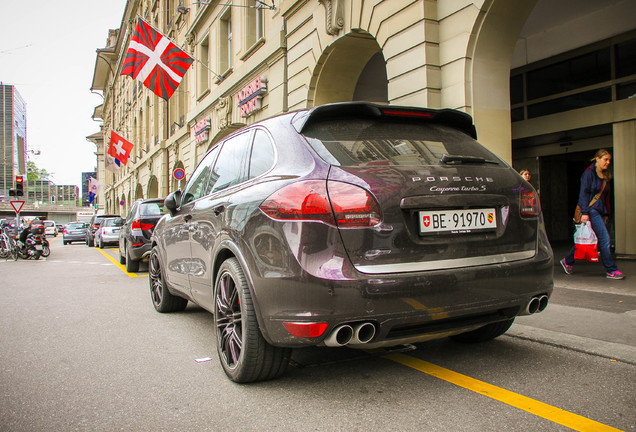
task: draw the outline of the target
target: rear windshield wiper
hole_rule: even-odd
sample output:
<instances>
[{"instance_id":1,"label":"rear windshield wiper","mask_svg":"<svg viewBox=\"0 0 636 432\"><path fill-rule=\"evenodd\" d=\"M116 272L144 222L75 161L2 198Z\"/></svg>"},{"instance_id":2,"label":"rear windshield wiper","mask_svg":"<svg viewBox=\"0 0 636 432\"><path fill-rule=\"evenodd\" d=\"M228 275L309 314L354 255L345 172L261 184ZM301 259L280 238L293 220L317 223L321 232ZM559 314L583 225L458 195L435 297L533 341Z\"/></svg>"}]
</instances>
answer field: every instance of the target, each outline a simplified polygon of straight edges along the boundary
<instances>
[{"instance_id":1,"label":"rear windshield wiper","mask_svg":"<svg viewBox=\"0 0 636 432\"><path fill-rule=\"evenodd\" d=\"M444 154L440 160L441 163L446 164L498 164L496 161L490 160L481 157L458 155L452 155Z\"/></svg>"}]
</instances>

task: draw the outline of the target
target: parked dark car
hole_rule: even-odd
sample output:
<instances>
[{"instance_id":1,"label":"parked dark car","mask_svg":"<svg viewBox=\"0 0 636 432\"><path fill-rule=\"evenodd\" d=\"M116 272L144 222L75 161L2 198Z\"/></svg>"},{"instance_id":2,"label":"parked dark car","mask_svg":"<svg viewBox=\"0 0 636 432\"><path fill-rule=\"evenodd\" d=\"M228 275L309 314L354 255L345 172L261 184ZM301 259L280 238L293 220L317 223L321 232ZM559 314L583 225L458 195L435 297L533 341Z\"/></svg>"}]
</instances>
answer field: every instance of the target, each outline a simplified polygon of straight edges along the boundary
<instances>
[{"instance_id":1,"label":"parked dark car","mask_svg":"<svg viewBox=\"0 0 636 432\"><path fill-rule=\"evenodd\" d=\"M168 194L164 204L171 212L160 220L153 233L149 272L151 299L158 312L179 311L192 301L215 314L218 353L223 370L233 382L249 382L274 378L285 372L292 348L323 345L376 348L449 337L466 342L486 341L506 332L517 316L543 311L553 290L553 253L546 236L536 191L508 165L477 142L472 118L463 112L359 103L326 105L265 120L245 128L223 139L203 158L183 190Z\"/></svg>"},{"instance_id":2,"label":"parked dark car","mask_svg":"<svg viewBox=\"0 0 636 432\"><path fill-rule=\"evenodd\" d=\"M72 222L67 224L62 232L63 234L63 244L66 245L70 243L77 242L85 242L85 238L87 229L89 228L89 224L85 222Z\"/></svg>"},{"instance_id":3,"label":"parked dark car","mask_svg":"<svg viewBox=\"0 0 636 432\"><path fill-rule=\"evenodd\" d=\"M86 245L90 247L94 247L95 245L94 239L96 231L98 230L102 220L106 218L116 217L120 217L119 215L107 214L102 214L98 215L93 215L89 223L89 227L86 232L85 237L85 241Z\"/></svg>"},{"instance_id":4,"label":"parked dark car","mask_svg":"<svg viewBox=\"0 0 636 432\"><path fill-rule=\"evenodd\" d=\"M151 246L150 239L156 224L163 215L167 213L163 199L150 199L146 200L137 200L133 205L126 218L123 226L119 234L119 259L121 264L125 264L127 272L138 272L140 261L147 261L150 254Z\"/></svg>"}]
</instances>

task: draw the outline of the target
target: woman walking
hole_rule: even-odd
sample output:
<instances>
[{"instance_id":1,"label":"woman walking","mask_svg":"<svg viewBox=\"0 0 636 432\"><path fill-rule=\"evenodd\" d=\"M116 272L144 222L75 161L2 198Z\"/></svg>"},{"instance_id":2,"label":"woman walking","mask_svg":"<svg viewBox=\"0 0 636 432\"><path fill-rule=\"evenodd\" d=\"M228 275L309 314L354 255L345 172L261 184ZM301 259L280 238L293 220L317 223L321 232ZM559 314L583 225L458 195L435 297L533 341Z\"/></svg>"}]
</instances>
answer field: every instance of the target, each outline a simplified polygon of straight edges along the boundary
<instances>
[{"instance_id":1,"label":"woman walking","mask_svg":"<svg viewBox=\"0 0 636 432\"><path fill-rule=\"evenodd\" d=\"M609 167L611 160L611 155L605 148L597 151L591 166L586 169L581 177L581 184L578 203L582 214L581 223L591 223L598 240L597 246L601 261L606 268L606 278L619 280L624 279L624 275L620 272L610 253L610 236L605 224L609 214L609 199L610 183L612 176ZM575 247L573 247L568 255L560 262L566 274L573 274Z\"/></svg>"}]
</instances>

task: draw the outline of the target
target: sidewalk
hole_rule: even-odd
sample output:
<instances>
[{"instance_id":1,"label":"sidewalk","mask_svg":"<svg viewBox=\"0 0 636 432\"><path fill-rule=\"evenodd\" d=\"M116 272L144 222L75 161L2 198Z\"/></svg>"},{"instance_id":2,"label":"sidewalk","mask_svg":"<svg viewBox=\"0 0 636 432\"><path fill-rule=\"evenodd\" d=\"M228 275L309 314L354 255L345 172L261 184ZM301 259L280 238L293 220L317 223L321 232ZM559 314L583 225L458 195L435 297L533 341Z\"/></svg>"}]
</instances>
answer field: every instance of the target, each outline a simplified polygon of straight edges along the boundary
<instances>
[{"instance_id":1,"label":"sidewalk","mask_svg":"<svg viewBox=\"0 0 636 432\"><path fill-rule=\"evenodd\" d=\"M565 274L559 262L569 251L572 245L564 243L553 244L554 256L554 289L549 306L544 312L529 316L519 317L507 334L511 336L535 341L591 354L636 365L636 260L616 260L618 267L627 276L622 280L613 280L605 278L605 270L601 263L577 261L572 275Z\"/></svg>"},{"instance_id":2,"label":"sidewalk","mask_svg":"<svg viewBox=\"0 0 636 432\"><path fill-rule=\"evenodd\" d=\"M626 277L622 280L613 280L605 278L605 269L601 263L595 263L584 261L577 261L574 266L574 272L570 275L565 274L560 264L560 260L564 258L569 252L574 243L559 242L552 245L554 253L554 286L561 288L568 288L628 295L636 295L636 260L632 260L620 259L616 260L619 269Z\"/></svg>"}]
</instances>

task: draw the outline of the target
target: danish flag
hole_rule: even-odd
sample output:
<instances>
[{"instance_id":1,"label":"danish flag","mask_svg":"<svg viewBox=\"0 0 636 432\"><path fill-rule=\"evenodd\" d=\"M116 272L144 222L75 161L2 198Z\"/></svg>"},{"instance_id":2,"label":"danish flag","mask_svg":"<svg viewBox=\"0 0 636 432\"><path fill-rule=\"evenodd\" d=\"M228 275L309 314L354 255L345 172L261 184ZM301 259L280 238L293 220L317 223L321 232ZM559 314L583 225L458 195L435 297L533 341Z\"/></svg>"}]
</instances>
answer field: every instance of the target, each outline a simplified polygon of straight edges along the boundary
<instances>
[{"instance_id":1,"label":"danish flag","mask_svg":"<svg viewBox=\"0 0 636 432\"><path fill-rule=\"evenodd\" d=\"M135 31L131 38L123 65L121 75L128 75L141 82L157 95L167 101L177 88L186 72L191 65L194 59L178 47L168 38L153 28L139 17Z\"/></svg>"},{"instance_id":2,"label":"danish flag","mask_svg":"<svg viewBox=\"0 0 636 432\"><path fill-rule=\"evenodd\" d=\"M113 131L111 131L111 136L108 154L114 158L116 163L119 162L118 165L126 165L131 152L133 148L133 144L122 137Z\"/></svg>"}]
</instances>

